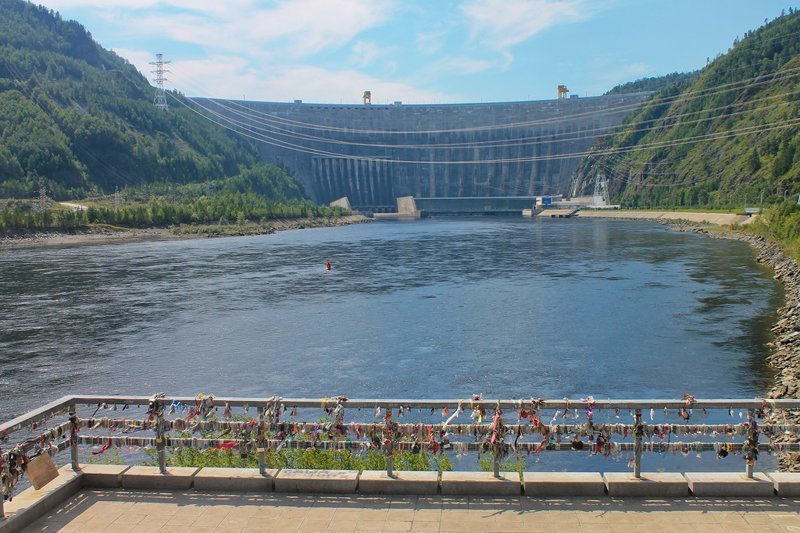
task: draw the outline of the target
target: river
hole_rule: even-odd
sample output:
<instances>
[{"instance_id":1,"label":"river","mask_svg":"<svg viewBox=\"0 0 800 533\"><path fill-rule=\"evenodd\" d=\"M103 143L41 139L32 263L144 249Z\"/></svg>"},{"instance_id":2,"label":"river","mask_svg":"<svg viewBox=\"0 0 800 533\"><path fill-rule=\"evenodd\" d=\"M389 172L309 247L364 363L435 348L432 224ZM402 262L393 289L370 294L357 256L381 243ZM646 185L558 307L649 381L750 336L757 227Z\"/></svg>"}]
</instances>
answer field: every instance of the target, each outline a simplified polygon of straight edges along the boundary
<instances>
[{"instance_id":1,"label":"river","mask_svg":"<svg viewBox=\"0 0 800 533\"><path fill-rule=\"evenodd\" d=\"M211 393L234 396L315 396L450 398L482 393L488 397L679 398L685 391L699 397L754 397L766 394L772 375L764 363L769 330L782 299L781 287L756 263L753 251L743 243L673 232L654 223L595 220L536 220L487 217L362 224L343 227L288 231L266 236L148 242L113 245L13 249L0 252L0 418L5 419L68 393L147 394L159 391L175 394ZM324 267L330 257L333 271Z\"/></svg>"}]
</instances>

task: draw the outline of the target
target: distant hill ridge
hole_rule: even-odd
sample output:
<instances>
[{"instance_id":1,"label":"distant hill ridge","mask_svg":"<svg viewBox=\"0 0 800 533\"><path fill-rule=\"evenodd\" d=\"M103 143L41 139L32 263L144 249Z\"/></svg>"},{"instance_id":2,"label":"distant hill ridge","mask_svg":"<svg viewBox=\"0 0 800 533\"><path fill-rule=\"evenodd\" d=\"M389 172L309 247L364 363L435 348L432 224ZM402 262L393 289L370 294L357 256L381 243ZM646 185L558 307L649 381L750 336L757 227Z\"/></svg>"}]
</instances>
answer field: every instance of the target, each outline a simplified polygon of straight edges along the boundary
<instances>
[{"instance_id":1,"label":"distant hill ridge","mask_svg":"<svg viewBox=\"0 0 800 533\"><path fill-rule=\"evenodd\" d=\"M697 73L676 77L655 94L613 134L599 140L593 149L595 154L584 159L579 171L584 180L584 190L590 190L596 173L605 173L612 194L625 205L637 207L692 206L740 206L746 203L782 201L785 196L800 193L800 125L794 122L800 114L800 14L792 9L736 42L733 47ZM691 138L702 138L702 142L685 142ZM601 155L608 150L616 153Z\"/></svg>"},{"instance_id":2,"label":"distant hill ridge","mask_svg":"<svg viewBox=\"0 0 800 533\"><path fill-rule=\"evenodd\" d=\"M20 0L0 0L0 197L32 197L43 179L51 197L77 197L93 192L112 192L117 187L172 183L185 184L236 176L249 168L248 179L252 181L254 171L276 200L301 199L305 193L296 181L278 168L261 164L257 148L251 143L227 132L179 105L165 113L152 106L153 89L142 75L124 59L98 45L80 23L64 20L54 11Z\"/></svg>"}]
</instances>

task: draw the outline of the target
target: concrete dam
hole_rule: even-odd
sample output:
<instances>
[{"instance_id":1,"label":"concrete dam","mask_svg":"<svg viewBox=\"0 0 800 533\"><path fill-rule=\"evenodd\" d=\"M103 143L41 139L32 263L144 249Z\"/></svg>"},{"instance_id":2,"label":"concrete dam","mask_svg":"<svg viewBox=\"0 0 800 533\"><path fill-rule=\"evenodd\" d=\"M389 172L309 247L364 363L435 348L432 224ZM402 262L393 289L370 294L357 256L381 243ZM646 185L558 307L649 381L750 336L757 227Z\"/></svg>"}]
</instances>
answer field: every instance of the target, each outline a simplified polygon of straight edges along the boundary
<instances>
[{"instance_id":1,"label":"concrete dam","mask_svg":"<svg viewBox=\"0 0 800 533\"><path fill-rule=\"evenodd\" d=\"M450 198L566 194L584 152L590 149L598 137L612 131L647 98L649 92L617 95L524 102L420 105L405 105L398 102L392 105L350 105L262 102L198 98L192 99L200 112L216 121L257 141L265 162L284 165L297 177L314 200L324 204L347 195L354 210L379 212L395 210L395 197L404 196Z\"/></svg>"}]
</instances>

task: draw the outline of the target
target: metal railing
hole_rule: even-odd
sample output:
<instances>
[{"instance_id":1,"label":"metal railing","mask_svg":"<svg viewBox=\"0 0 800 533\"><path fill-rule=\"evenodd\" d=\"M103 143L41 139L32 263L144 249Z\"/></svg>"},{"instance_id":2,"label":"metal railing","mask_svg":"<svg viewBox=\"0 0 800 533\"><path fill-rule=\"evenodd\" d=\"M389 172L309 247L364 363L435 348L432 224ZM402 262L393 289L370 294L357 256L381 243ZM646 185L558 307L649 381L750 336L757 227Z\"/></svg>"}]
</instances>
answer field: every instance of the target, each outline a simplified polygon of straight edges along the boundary
<instances>
[{"instance_id":1,"label":"metal railing","mask_svg":"<svg viewBox=\"0 0 800 533\"><path fill-rule=\"evenodd\" d=\"M161 472L166 472L168 448L233 449L257 456L260 473L266 474L266 452L293 449L315 449L378 451L385 457L387 474L392 475L395 455L400 451L443 453L474 451L492 454L494 475L499 476L502 459L509 454L588 450L591 454L634 453L630 463L635 477L640 477L644 452L687 451L744 454L746 475L752 478L759 451L800 451L800 443L790 442L800 431L799 425L783 422L786 411L800 410L800 399L697 399L688 395L678 400L544 400L489 400L478 396L460 400L397 400L330 398L229 398L206 395L169 397L162 394L151 396L115 396L69 395L0 425L0 471L4 499L11 496L16 480L21 476L29 456L41 453L56 454L69 448L72 468L79 470L79 446L133 446L154 448ZM739 410L740 423L693 423L695 419L727 411L729 416ZM128 408L146 409L141 418L122 416ZM672 441L672 436L692 436L693 441ZM121 416L96 416L99 410L115 412ZM27 429L29 434L12 440L12 436ZM242 415L233 416L233 408L243 409ZM626 410L631 423L621 422ZM608 422L598 422L604 412ZM665 422L656 423L656 412ZM301 420L306 415L318 421ZM81 417L81 409L92 414ZM0 499L0 518L4 510ZM650 421L642 414L648 410ZM728 441L716 439L723 434Z\"/></svg>"}]
</instances>

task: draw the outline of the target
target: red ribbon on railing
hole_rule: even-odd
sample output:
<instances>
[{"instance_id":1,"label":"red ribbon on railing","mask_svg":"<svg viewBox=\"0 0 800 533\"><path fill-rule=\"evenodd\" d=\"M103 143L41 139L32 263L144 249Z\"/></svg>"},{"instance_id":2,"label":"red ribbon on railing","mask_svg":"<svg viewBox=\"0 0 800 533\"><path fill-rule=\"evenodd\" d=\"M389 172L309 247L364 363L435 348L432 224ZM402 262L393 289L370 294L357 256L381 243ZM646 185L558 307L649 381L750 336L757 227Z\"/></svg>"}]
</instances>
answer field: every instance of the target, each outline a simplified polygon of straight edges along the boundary
<instances>
[{"instance_id":1,"label":"red ribbon on railing","mask_svg":"<svg viewBox=\"0 0 800 533\"><path fill-rule=\"evenodd\" d=\"M109 437L108 441L98 450L96 451L91 451L92 455L99 455L103 453L109 449L111 447L112 443L112 439Z\"/></svg>"}]
</instances>

